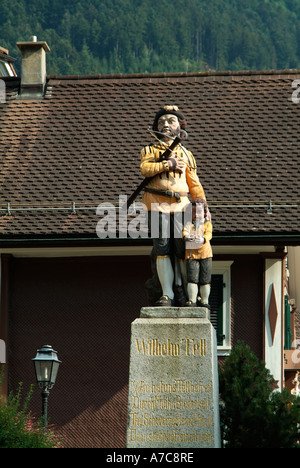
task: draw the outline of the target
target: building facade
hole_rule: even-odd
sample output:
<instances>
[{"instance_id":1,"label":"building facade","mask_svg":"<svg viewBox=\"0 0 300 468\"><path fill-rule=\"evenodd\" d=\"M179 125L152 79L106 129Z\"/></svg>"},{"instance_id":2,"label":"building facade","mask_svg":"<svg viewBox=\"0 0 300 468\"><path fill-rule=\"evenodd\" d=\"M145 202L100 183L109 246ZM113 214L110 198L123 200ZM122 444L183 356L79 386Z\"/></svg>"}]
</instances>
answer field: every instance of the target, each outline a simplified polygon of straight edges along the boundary
<instances>
[{"instance_id":1,"label":"building facade","mask_svg":"<svg viewBox=\"0 0 300 468\"><path fill-rule=\"evenodd\" d=\"M7 98L0 105L0 227L1 283L0 339L5 345L6 379L1 392L13 390L21 380L27 388L35 379L31 360L42 345L51 344L62 362L55 387L51 392L49 402L49 419L64 436L67 447L121 447L125 446L129 363L130 325L148 301L146 283L153 275L150 259L153 241L136 229L136 236L120 229L123 202L141 182L139 168L141 147L153 141L147 130L152 123L156 111L165 104L176 104L186 115L189 136L186 145L195 156L199 177L204 188L212 216L213 230L213 275L211 298L211 318L217 333L219 359L223 359L239 339L245 341L270 370L281 388L294 386L292 382L299 367L297 347L300 336L298 311L299 297L300 193L297 179L299 152L298 129L300 104L295 101L295 80L300 78L300 71L282 71L127 75L49 76L46 72L46 56L50 49L47 44L35 40L18 44L23 62L21 76L3 77ZM99 221L104 227L108 206L115 209L116 231L99 237ZM33 408L39 414L41 404L39 391L35 390ZM134 221L136 215L125 212L126 226Z\"/></svg>"}]
</instances>

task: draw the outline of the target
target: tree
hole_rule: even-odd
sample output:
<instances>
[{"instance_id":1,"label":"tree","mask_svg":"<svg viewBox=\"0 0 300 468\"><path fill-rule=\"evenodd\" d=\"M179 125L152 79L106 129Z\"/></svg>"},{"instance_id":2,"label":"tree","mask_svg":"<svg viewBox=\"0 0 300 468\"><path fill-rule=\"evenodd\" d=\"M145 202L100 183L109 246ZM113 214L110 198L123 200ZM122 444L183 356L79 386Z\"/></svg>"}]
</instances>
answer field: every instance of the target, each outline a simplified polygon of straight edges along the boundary
<instances>
[{"instance_id":1,"label":"tree","mask_svg":"<svg viewBox=\"0 0 300 468\"><path fill-rule=\"evenodd\" d=\"M22 383L20 383L16 393L11 392L6 402L0 395L0 448L57 448L61 446L61 442L51 429L46 432L45 431L41 420L37 420L31 413L28 408L32 394L33 388L32 385L24 400L24 404L21 404L22 396ZM4 372L0 373L0 387L1 389L2 380Z\"/></svg>"},{"instance_id":2,"label":"tree","mask_svg":"<svg viewBox=\"0 0 300 468\"><path fill-rule=\"evenodd\" d=\"M190 0L175 0L171 3L166 0L117 0L63 0L1 0L0 31L0 45L8 49L13 57L20 58L20 53L16 46L17 41L28 40L30 36L37 35L39 40L47 40L52 52L47 55L47 74L66 74L115 73L127 73L201 71L207 68L219 70L258 70L274 68L298 68L300 63L300 28L299 24L300 4L299 0ZM20 60L16 60L15 68L20 75ZM87 68L87 64L91 67L91 72Z\"/></svg>"},{"instance_id":3,"label":"tree","mask_svg":"<svg viewBox=\"0 0 300 468\"><path fill-rule=\"evenodd\" d=\"M249 347L240 341L233 349L230 355L225 361L219 372L220 384L220 409L223 438L226 448L299 448L300 432L299 424L300 418L300 398L292 396L286 388L281 392L274 390L275 381L263 362L256 357Z\"/></svg>"}]
</instances>

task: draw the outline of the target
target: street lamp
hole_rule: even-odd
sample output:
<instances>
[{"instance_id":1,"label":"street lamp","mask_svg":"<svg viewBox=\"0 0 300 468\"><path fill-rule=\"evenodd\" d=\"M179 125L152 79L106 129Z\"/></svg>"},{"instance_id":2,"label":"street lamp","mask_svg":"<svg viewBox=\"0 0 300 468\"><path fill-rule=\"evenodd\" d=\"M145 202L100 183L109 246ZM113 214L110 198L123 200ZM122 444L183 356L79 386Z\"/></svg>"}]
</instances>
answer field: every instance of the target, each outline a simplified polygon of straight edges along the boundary
<instances>
[{"instance_id":1,"label":"street lamp","mask_svg":"<svg viewBox=\"0 0 300 468\"><path fill-rule=\"evenodd\" d=\"M47 427L47 413L49 390L52 389L55 383L58 370L61 361L58 360L57 353L58 352L54 351L50 345L44 345L41 350L37 350L37 356L33 359L37 383L42 390L41 394L42 396L42 415L44 422L44 426L46 430Z\"/></svg>"}]
</instances>

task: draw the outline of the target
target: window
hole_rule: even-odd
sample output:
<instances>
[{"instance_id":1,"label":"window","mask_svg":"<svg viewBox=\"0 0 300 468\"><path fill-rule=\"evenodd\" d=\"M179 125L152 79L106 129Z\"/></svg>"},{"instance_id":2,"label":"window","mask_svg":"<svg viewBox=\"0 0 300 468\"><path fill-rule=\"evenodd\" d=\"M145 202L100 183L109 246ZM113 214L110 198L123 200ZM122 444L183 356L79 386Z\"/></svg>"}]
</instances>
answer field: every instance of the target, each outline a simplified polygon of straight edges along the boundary
<instances>
[{"instance_id":1,"label":"window","mask_svg":"<svg viewBox=\"0 0 300 468\"><path fill-rule=\"evenodd\" d=\"M7 62L4 61L0 61L0 77L13 76L13 73L10 66Z\"/></svg>"},{"instance_id":2,"label":"window","mask_svg":"<svg viewBox=\"0 0 300 468\"><path fill-rule=\"evenodd\" d=\"M218 355L228 355L231 349L230 324L230 313L231 283L231 278L230 269L233 262L231 261L213 261L211 291L209 302L211 307L210 316L210 320L216 331L218 350Z\"/></svg>"}]
</instances>

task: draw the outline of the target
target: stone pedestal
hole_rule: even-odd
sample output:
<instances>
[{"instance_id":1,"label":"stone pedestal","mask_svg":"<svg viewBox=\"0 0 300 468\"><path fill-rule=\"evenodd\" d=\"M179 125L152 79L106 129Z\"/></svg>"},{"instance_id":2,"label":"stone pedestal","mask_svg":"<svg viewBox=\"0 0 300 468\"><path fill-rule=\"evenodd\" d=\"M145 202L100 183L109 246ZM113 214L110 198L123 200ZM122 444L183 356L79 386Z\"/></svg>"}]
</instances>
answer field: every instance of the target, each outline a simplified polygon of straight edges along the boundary
<instances>
[{"instance_id":1,"label":"stone pedestal","mask_svg":"<svg viewBox=\"0 0 300 468\"><path fill-rule=\"evenodd\" d=\"M141 316L132 323L130 359L127 441L127 448L215 448L220 447L219 403L218 386L217 352L215 331L207 317L207 308L170 308L156 307L141 309Z\"/></svg>"}]
</instances>

